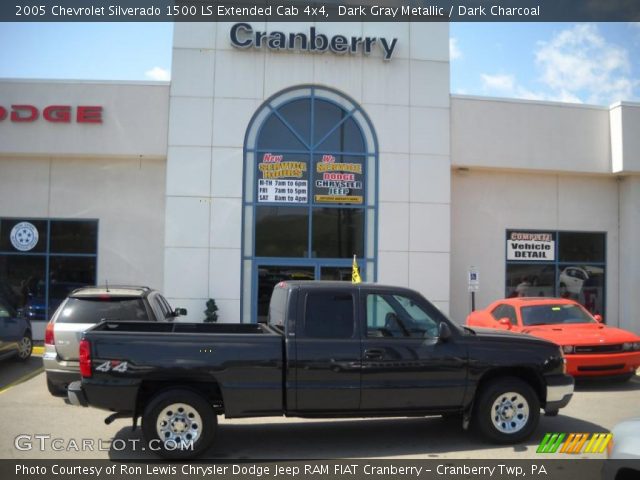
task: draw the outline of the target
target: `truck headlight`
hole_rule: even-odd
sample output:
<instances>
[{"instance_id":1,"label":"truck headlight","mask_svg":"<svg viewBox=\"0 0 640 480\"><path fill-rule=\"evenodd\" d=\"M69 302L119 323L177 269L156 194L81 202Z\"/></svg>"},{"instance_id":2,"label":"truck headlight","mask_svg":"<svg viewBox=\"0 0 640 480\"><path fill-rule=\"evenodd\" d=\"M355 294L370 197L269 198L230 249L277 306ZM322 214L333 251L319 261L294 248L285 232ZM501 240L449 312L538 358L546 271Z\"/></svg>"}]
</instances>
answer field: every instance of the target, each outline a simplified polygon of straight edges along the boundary
<instances>
[{"instance_id":1,"label":"truck headlight","mask_svg":"<svg viewBox=\"0 0 640 480\"><path fill-rule=\"evenodd\" d=\"M624 344L623 342L622 348L624 351L628 351L633 349L634 348L634 344L630 342L625 342Z\"/></svg>"},{"instance_id":2,"label":"truck headlight","mask_svg":"<svg viewBox=\"0 0 640 480\"><path fill-rule=\"evenodd\" d=\"M640 342L634 342L633 345L633 350L637 350L636 351L640 350Z\"/></svg>"},{"instance_id":3,"label":"truck headlight","mask_svg":"<svg viewBox=\"0 0 640 480\"><path fill-rule=\"evenodd\" d=\"M567 373L567 362L563 351L564 349L564 347L560 347L562 348L559 348L559 352L562 362L562 373L565 374Z\"/></svg>"},{"instance_id":4,"label":"truck headlight","mask_svg":"<svg viewBox=\"0 0 640 480\"><path fill-rule=\"evenodd\" d=\"M574 353L575 349L575 347L571 345L565 345L563 346L562 347L562 352L565 354L570 354Z\"/></svg>"}]
</instances>

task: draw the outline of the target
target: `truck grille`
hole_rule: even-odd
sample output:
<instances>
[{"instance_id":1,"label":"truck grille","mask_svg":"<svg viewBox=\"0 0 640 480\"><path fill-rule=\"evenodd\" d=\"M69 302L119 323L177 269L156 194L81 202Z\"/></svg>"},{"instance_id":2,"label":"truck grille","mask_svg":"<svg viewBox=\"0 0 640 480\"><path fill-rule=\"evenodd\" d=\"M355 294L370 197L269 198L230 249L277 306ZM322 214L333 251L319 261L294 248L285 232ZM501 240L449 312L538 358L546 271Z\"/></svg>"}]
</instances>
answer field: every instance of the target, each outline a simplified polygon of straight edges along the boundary
<instances>
[{"instance_id":1,"label":"truck grille","mask_svg":"<svg viewBox=\"0 0 640 480\"><path fill-rule=\"evenodd\" d=\"M579 346L575 346L575 353L594 353L592 354L601 353L618 353L623 351L622 344L615 344L613 345L601 345Z\"/></svg>"}]
</instances>

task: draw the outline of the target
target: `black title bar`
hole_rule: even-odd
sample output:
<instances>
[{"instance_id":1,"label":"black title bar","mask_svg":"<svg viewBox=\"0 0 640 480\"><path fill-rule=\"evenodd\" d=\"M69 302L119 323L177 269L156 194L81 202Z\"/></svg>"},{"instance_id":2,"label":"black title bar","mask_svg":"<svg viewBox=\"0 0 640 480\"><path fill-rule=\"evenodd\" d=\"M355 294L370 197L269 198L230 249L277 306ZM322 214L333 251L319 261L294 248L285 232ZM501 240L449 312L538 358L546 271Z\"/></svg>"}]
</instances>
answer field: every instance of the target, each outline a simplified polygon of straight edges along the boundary
<instances>
[{"instance_id":1,"label":"black title bar","mask_svg":"<svg viewBox=\"0 0 640 480\"><path fill-rule=\"evenodd\" d=\"M557 22L564 21L625 22L640 21L640 1L636 0L362 0L289 1L279 0L47 0L6 0L0 3L0 22L7 22L181 22L258 21L358 22L423 21L472 22Z\"/></svg>"}]
</instances>

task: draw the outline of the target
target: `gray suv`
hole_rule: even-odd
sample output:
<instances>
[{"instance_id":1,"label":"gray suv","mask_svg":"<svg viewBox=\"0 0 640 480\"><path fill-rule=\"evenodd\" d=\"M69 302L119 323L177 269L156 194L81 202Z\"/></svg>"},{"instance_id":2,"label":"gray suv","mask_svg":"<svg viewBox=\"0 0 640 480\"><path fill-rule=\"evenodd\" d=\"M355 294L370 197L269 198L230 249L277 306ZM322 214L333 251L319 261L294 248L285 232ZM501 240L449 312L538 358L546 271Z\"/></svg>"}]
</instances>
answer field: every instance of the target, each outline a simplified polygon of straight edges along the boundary
<instances>
[{"instance_id":1,"label":"gray suv","mask_svg":"<svg viewBox=\"0 0 640 480\"><path fill-rule=\"evenodd\" d=\"M76 289L62 302L47 325L45 333L45 352L43 358L49 392L55 396L66 396L66 389L69 383L80 379L79 358L79 343L85 330L102 321L113 320L152 321L172 321L175 317L188 314L186 310L181 308L172 310L168 302L158 291L143 286L95 286Z\"/></svg>"}]
</instances>

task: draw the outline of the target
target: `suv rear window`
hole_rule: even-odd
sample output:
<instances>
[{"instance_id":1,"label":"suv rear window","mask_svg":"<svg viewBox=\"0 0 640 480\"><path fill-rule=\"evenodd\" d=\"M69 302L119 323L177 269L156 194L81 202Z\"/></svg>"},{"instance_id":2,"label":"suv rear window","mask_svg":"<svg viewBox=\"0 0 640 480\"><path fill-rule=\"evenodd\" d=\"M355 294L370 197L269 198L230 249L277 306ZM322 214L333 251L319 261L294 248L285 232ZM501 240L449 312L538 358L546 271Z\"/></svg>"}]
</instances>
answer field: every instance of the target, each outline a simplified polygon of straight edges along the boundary
<instances>
[{"instance_id":1,"label":"suv rear window","mask_svg":"<svg viewBox=\"0 0 640 480\"><path fill-rule=\"evenodd\" d=\"M149 317L141 298L122 297L78 298L72 297L68 299L56 321L63 323L97 323L103 320L129 320L148 321Z\"/></svg>"}]
</instances>

